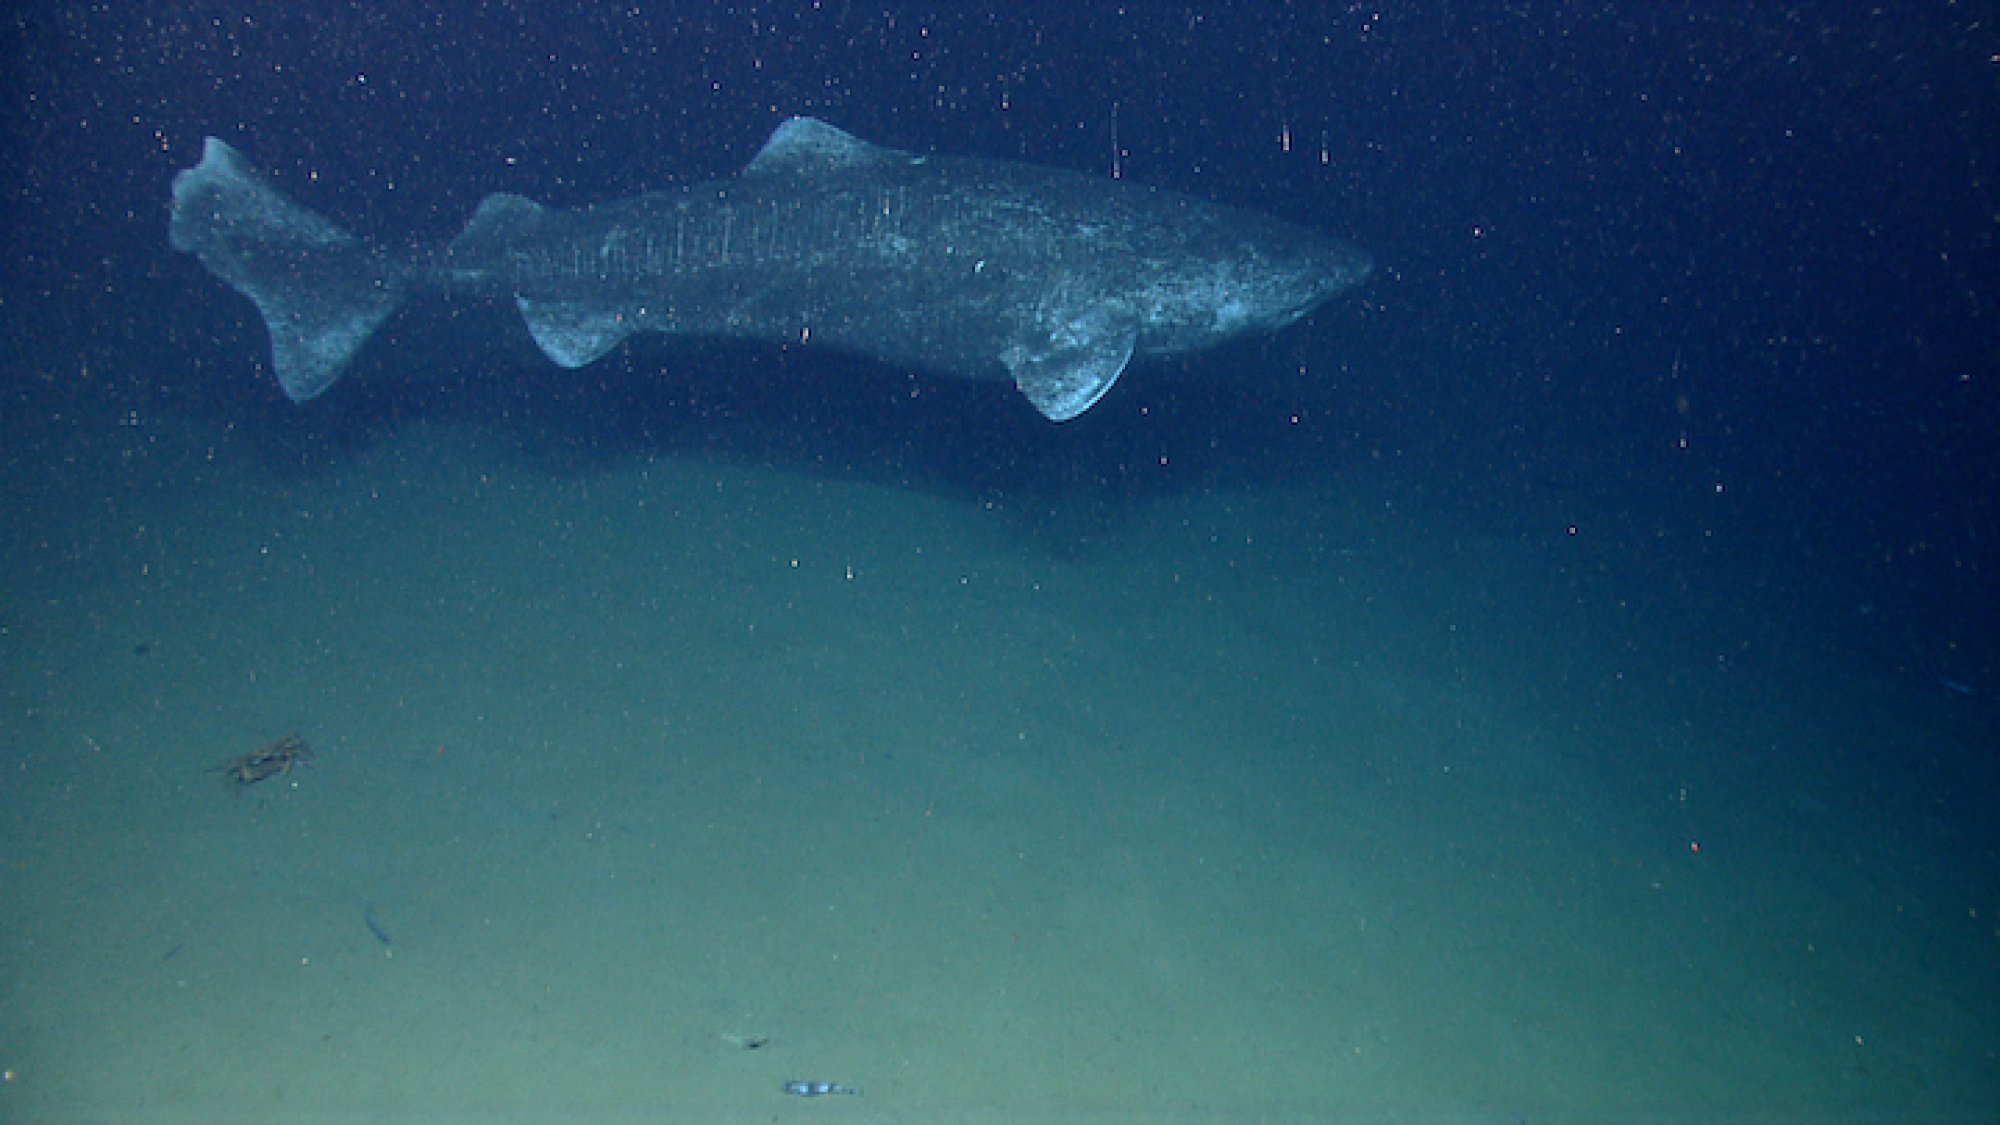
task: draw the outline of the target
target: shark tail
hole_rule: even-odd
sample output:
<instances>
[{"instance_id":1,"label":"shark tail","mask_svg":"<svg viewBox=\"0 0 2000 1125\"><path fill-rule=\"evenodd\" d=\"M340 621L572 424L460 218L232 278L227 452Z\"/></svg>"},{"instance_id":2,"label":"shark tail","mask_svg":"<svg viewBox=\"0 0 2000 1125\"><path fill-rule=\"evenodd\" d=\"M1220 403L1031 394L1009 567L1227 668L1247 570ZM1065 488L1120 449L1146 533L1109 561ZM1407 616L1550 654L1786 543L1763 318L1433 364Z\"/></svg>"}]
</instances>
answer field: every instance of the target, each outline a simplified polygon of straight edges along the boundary
<instances>
[{"instance_id":1,"label":"shark tail","mask_svg":"<svg viewBox=\"0 0 2000 1125\"><path fill-rule=\"evenodd\" d=\"M275 191L231 146L213 137L206 139L202 160L174 178L169 238L176 249L194 254L207 268L256 303L269 330L275 374L285 394L296 402L310 399L328 388L376 329L395 311L409 291L411 270L392 262L383 252Z\"/></svg>"}]
</instances>

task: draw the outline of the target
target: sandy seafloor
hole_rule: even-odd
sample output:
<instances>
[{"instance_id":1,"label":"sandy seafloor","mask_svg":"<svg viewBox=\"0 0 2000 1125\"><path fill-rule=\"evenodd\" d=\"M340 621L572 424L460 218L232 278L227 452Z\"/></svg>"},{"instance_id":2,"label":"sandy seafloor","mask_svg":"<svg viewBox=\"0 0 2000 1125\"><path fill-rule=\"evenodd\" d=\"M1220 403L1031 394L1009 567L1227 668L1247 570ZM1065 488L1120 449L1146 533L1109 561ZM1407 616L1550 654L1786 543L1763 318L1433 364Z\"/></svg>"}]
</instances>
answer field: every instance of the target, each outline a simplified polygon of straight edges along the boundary
<instances>
[{"instance_id":1,"label":"sandy seafloor","mask_svg":"<svg viewBox=\"0 0 2000 1125\"><path fill-rule=\"evenodd\" d=\"M1367 469L1281 488L1207 488L1067 513L834 471L683 452L561 468L517 455L509 436L469 421L414 421L303 472L273 473L226 431L117 432L108 417L38 448L14 447L0 617L0 1066L0 1118L23 1121L1288 1120L1330 1121L1989 1120L2000 1111L2000 1002L1991 839L1992 781L1964 770L1996 707L1845 641L1814 606L1704 570L1701 544L1615 507L1497 527ZM314 768L233 793L210 766L292 731L316 751ZM861 1097L786 1098L791 1078L853 1083Z\"/></svg>"}]
</instances>

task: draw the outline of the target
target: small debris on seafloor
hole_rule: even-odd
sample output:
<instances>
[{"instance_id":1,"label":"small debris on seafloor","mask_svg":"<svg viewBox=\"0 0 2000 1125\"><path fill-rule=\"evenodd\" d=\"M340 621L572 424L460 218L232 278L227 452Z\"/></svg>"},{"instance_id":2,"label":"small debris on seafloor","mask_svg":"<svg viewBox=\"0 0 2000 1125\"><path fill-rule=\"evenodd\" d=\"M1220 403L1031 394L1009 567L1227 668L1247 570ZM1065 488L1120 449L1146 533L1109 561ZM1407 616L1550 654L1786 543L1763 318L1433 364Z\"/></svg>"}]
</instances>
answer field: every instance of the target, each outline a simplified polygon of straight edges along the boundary
<instances>
[{"instance_id":1,"label":"small debris on seafloor","mask_svg":"<svg viewBox=\"0 0 2000 1125\"><path fill-rule=\"evenodd\" d=\"M209 771L223 773L227 781L239 787L244 787L291 772L295 767L312 765L313 757L311 750L299 735L292 734L264 745L257 750L223 762Z\"/></svg>"}]
</instances>

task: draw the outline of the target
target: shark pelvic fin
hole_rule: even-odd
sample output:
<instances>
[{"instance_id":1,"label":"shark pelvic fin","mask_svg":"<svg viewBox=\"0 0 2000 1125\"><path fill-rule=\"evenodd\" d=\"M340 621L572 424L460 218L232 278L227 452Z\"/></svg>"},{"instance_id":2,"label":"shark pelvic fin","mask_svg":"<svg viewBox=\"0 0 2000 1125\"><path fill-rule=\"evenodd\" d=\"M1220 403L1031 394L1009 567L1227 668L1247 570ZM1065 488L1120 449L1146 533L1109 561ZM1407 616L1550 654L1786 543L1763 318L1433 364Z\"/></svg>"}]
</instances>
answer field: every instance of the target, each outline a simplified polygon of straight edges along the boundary
<instances>
[{"instance_id":1,"label":"shark pelvic fin","mask_svg":"<svg viewBox=\"0 0 2000 1125\"><path fill-rule=\"evenodd\" d=\"M547 357L563 367L573 369L586 366L610 351L638 328L632 319L617 312L607 312L598 304L536 300L520 297L516 303L535 342Z\"/></svg>"}]
</instances>

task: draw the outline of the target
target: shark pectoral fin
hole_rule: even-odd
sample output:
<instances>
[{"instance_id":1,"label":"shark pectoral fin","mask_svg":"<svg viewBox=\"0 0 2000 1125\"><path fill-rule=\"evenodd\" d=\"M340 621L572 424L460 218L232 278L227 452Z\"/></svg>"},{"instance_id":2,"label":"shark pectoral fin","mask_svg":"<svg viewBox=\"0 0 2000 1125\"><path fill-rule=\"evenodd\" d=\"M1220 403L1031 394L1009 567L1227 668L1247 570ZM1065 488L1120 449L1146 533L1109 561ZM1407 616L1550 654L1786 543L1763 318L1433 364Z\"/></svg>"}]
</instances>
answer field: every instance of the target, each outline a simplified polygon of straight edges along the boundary
<instances>
[{"instance_id":1,"label":"shark pectoral fin","mask_svg":"<svg viewBox=\"0 0 2000 1125\"><path fill-rule=\"evenodd\" d=\"M535 342L549 359L567 368L579 368L596 360L611 350L638 328L633 319L619 312L605 312L601 308L557 301L540 301L517 297L517 305Z\"/></svg>"},{"instance_id":2,"label":"shark pectoral fin","mask_svg":"<svg viewBox=\"0 0 2000 1125\"><path fill-rule=\"evenodd\" d=\"M1017 386L1035 408L1053 422L1069 421L1089 409L1107 392L1123 372L1135 350L1137 335L1135 330L1086 332L1072 339L1033 350L1019 346L1010 348L1004 360Z\"/></svg>"}]
</instances>

